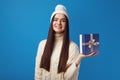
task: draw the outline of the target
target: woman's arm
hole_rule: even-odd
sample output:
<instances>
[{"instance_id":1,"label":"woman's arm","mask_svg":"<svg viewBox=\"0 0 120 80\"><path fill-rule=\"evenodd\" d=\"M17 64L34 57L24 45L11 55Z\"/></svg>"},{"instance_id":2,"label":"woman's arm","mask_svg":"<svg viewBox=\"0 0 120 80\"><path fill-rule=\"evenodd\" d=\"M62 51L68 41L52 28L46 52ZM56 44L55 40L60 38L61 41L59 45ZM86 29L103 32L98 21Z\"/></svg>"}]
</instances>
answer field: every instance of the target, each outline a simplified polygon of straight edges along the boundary
<instances>
[{"instance_id":1,"label":"woman's arm","mask_svg":"<svg viewBox=\"0 0 120 80\"><path fill-rule=\"evenodd\" d=\"M97 55L95 54L97 53L93 52L87 55L79 54L76 59L75 62L72 63L67 65L66 68L66 72L65 73L66 79L64 80L77 80L79 71L80 63L83 58L91 57L92 56ZM69 75L69 76L68 77L68 75Z\"/></svg>"},{"instance_id":2,"label":"woman's arm","mask_svg":"<svg viewBox=\"0 0 120 80\"><path fill-rule=\"evenodd\" d=\"M95 52L89 53L91 54L86 55L79 53L79 52L78 48L76 44L73 44L70 48L70 50L69 55L70 55L67 66L66 67L66 71L64 75L65 79L66 80L77 80L78 79L79 69L81 60L84 58L90 57L96 55L96 53Z\"/></svg>"},{"instance_id":3,"label":"woman's arm","mask_svg":"<svg viewBox=\"0 0 120 80\"><path fill-rule=\"evenodd\" d=\"M79 50L77 45L73 42L70 43L69 52L69 57L67 62L66 71L64 74L64 76L65 80L77 80L78 79L79 65L77 68L75 62L77 57L79 54Z\"/></svg>"},{"instance_id":4,"label":"woman's arm","mask_svg":"<svg viewBox=\"0 0 120 80\"><path fill-rule=\"evenodd\" d=\"M42 55L44 48L45 44L45 40L43 41L41 41L38 47L36 58L35 67L35 77L34 75L35 80L42 80L42 69L40 68L40 64Z\"/></svg>"}]
</instances>

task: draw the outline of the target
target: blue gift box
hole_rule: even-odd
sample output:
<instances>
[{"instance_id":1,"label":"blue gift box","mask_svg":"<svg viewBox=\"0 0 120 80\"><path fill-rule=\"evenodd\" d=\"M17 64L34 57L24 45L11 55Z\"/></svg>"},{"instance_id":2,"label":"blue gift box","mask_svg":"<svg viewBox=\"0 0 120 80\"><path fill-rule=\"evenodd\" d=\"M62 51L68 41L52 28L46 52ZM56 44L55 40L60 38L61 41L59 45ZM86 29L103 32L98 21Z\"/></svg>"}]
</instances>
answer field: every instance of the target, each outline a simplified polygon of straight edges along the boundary
<instances>
[{"instance_id":1,"label":"blue gift box","mask_svg":"<svg viewBox=\"0 0 120 80\"><path fill-rule=\"evenodd\" d=\"M91 53L92 52L98 52L99 51L98 47L99 49L99 34L80 34L80 53L87 54Z\"/></svg>"}]
</instances>

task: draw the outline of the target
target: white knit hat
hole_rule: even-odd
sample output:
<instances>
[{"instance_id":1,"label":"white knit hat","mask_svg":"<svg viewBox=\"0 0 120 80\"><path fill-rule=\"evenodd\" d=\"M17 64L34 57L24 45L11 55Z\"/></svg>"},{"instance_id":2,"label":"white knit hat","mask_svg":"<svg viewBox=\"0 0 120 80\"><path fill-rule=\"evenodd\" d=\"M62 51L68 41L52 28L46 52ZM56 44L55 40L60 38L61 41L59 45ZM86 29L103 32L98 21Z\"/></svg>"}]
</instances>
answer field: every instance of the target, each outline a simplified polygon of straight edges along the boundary
<instances>
[{"instance_id":1,"label":"white knit hat","mask_svg":"<svg viewBox=\"0 0 120 80\"><path fill-rule=\"evenodd\" d=\"M65 7L66 6L64 6L60 4L55 7L55 11L53 12L51 16L50 21L50 23L53 17L56 13L60 13L64 14L67 18L69 18L68 15L67 11Z\"/></svg>"}]
</instances>

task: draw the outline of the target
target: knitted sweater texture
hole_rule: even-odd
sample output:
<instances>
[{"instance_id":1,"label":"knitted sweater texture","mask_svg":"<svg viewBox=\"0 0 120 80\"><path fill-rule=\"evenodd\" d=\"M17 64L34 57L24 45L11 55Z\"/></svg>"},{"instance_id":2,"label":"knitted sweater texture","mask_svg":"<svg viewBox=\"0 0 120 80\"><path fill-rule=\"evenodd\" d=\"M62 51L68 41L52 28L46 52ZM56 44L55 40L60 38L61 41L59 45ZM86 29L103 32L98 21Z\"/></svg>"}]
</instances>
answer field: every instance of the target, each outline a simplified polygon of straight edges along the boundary
<instances>
[{"instance_id":1,"label":"knitted sweater texture","mask_svg":"<svg viewBox=\"0 0 120 80\"><path fill-rule=\"evenodd\" d=\"M71 64L66 71L67 72L63 72L58 74L57 72L59 60L61 49L63 40L63 36L61 35L56 35L55 38L55 43L53 51L51 58L50 66L50 70L49 72L42 68L40 68L40 63L41 59L44 49L46 42L46 40L42 40L39 44L37 53L36 58L35 73L35 80L78 80L78 77L79 67L76 67L75 62L76 59L79 53L78 46L72 41L70 41L69 50L69 55L67 63L67 65Z\"/></svg>"}]
</instances>

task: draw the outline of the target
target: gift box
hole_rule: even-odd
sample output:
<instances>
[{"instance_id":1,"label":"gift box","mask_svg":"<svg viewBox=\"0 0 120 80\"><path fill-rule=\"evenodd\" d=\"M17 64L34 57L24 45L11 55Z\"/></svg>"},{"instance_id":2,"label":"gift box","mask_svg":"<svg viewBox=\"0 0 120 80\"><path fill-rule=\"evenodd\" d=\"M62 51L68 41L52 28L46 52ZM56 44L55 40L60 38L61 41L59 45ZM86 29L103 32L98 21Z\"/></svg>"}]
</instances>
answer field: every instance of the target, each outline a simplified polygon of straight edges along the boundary
<instances>
[{"instance_id":1,"label":"gift box","mask_svg":"<svg viewBox=\"0 0 120 80\"><path fill-rule=\"evenodd\" d=\"M99 50L99 34L80 34L80 53L86 54L90 54L92 52L98 52Z\"/></svg>"}]
</instances>

